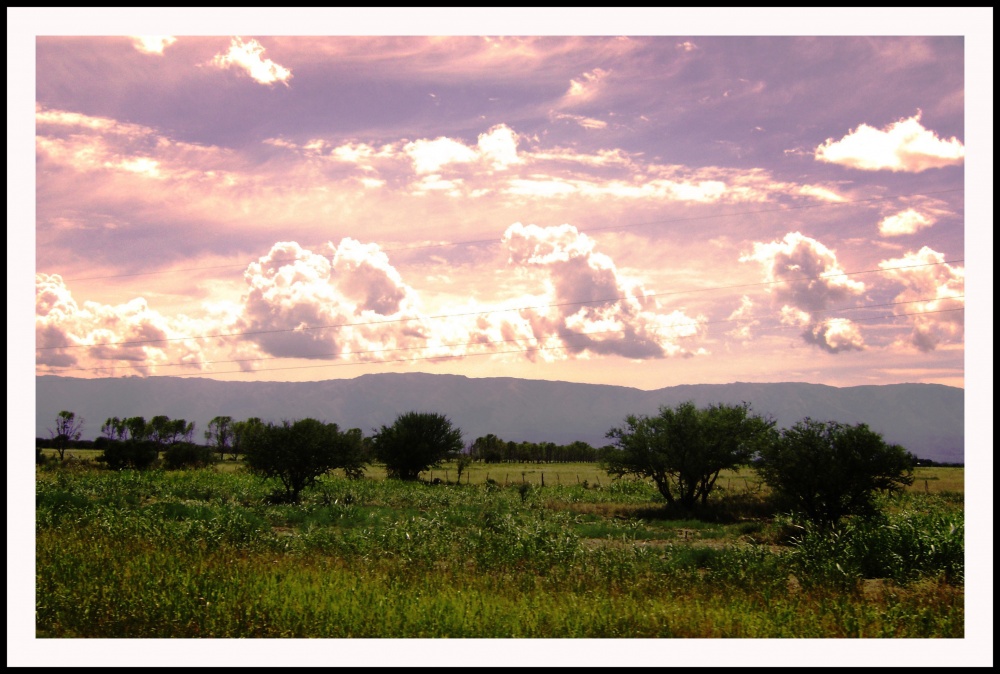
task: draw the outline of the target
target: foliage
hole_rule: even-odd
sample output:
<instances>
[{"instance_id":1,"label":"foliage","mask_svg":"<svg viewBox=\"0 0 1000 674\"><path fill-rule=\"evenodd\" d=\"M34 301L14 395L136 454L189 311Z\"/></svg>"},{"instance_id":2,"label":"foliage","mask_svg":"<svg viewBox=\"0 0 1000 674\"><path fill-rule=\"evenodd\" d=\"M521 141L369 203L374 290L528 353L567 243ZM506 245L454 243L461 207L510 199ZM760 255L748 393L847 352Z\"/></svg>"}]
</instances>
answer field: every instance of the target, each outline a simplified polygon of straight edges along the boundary
<instances>
[{"instance_id":1,"label":"foliage","mask_svg":"<svg viewBox=\"0 0 1000 674\"><path fill-rule=\"evenodd\" d=\"M230 451L233 443L233 420L231 416L216 416L209 422L208 427L204 434L205 438L215 449L219 454L220 461L223 459L225 454Z\"/></svg>"},{"instance_id":2,"label":"foliage","mask_svg":"<svg viewBox=\"0 0 1000 674\"><path fill-rule=\"evenodd\" d=\"M164 453L164 467L170 470L185 468L197 468L209 465L214 462L214 455L211 447L196 444L189 442L175 442L168 447Z\"/></svg>"},{"instance_id":3,"label":"foliage","mask_svg":"<svg viewBox=\"0 0 1000 674\"><path fill-rule=\"evenodd\" d=\"M111 440L105 448L102 454L98 456L97 460L107 464L108 468L115 470L131 469L140 470L151 468L158 458L158 447L156 443L146 439Z\"/></svg>"},{"instance_id":4,"label":"foliage","mask_svg":"<svg viewBox=\"0 0 1000 674\"><path fill-rule=\"evenodd\" d=\"M612 476L634 475L652 479L660 493L670 505L677 504L686 509L705 504L721 471L747 465L759 447L767 442L772 433L774 421L752 414L748 404L736 405L717 404L698 409L693 402L686 402L673 407L661 407L657 417L628 415L624 426L611 429L606 436L613 440L615 448L602 452L602 466Z\"/></svg>"},{"instance_id":5,"label":"foliage","mask_svg":"<svg viewBox=\"0 0 1000 674\"><path fill-rule=\"evenodd\" d=\"M399 415L392 426L384 426L372 437L372 445L375 456L385 467L389 477L405 480L416 480L420 472L440 466L441 462L460 453L463 447L461 430L454 427L445 416L433 413L409 412Z\"/></svg>"},{"instance_id":6,"label":"foliage","mask_svg":"<svg viewBox=\"0 0 1000 674\"><path fill-rule=\"evenodd\" d=\"M913 483L912 473L916 459L901 446L887 443L865 424L847 425L836 422L821 422L806 418L780 433L772 442L762 447L755 466L764 481L772 490L779 505L790 508L823 527L832 527L847 515L873 516L876 512L875 499L880 492L896 492Z\"/></svg>"},{"instance_id":7,"label":"foliage","mask_svg":"<svg viewBox=\"0 0 1000 674\"><path fill-rule=\"evenodd\" d=\"M64 410L58 413L55 424L55 429L49 431L55 443L55 447L59 455L59 459L63 460L67 448L72 441L78 441L81 436L84 419L76 417L75 413Z\"/></svg>"},{"instance_id":8,"label":"foliage","mask_svg":"<svg viewBox=\"0 0 1000 674\"><path fill-rule=\"evenodd\" d=\"M336 468L342 468L350 474L362 470L364 463L360 450L360 438L353 432L341 433L335 423L324 423L312 418L306 418L293 422L285 421L280 424L268 423L259 427L243 441L244 460L249 469L256 474L269 478L279 478L285 490L284 498L291 502L298 502L302 490L314 484L318 477Z\"/></svg>"},{"instance_id":9,"label":"foliage","mask_svg":"<svg viewBox=\"0 0 1000 674\"><path fill-rule=\"evenodd\" d=\"M37 637L75 638L260 637L333 638L895 638L964 638L964 589L961 584L962 504L917 490L893 501L887 519L845 521L839 545L801 549L774 552L770 546L748 546L733 536L701 546L710 532L738 527L656 519L658 494L644 482L620 482L603 490L531 485L530 497L520 501L521 484L447 488L397 480L349 480L334 474L319 478L323 489L305 492L299 504L267 504L265 483L248 473L213 470L115 472L60 468L36 473L35 624ZM883 580L864 584L838 579L837 562L854 578L878 574ZM592 518L579 516L580 496L600 500ZM694 535L679 539L682 529Z\"/></svg>"}]
</instances>

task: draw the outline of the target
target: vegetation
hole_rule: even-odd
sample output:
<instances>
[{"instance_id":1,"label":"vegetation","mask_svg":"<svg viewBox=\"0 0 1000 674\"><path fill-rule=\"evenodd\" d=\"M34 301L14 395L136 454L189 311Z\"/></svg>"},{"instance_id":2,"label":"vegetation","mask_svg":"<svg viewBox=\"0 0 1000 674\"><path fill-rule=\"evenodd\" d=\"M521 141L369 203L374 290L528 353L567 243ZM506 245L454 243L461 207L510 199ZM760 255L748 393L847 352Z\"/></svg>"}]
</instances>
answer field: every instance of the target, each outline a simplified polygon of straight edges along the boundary
<instances>
[{"instance_id":1,"label":"vegetation","mask_svg":"<svg viewBox=\"0 0 1000 674\"><path fill-rule=\"evenodd\" d=\"M362 469L365 462L362 455L361 436L360 431L341 432L336 424L323 422L310 418L294 421L285 421L279 425L271 423L258 426L253 433L244 439L244 461L250 471L266 478L277 478L284 487L283 500L290 502L298 502L302 490L314 484L318 477L334 469L343 468L352 476Z\"/></svg>"},{"instance_id":2,"label":"vegetation","mask_svg":"<svg viewBox=\"0 0 1000 674\"><path fill-rule=\"evenodd\" d=\"M375 458L384 465L389 476L404 480L416 480L421 472L440 465L444 460L458 455L463 449L461 430L457 428L443 415L432 413L410 412L399 415L391 426L384 426L371 438Z\"/></svg>"},{"instance_id":3,"label":"vegetation","mask_svg":"<svg viewBox=\"0 0 1000 674\"><path fill-rule=\"evenodd\" d=\"M54 430L50 430L60 461L64 460L66 450L70 443L74 441L78 441L80 438L84 420L76 417L75 413L69 411L63 410L57 416Z\"/></svg>"},{"instance_id":4,"label":"vegetation","mask_svg":"<svg viewBox=\"0 0 1000 674\"><path fill-rule=\"evenodd\" d=\"M615 449L605 452L601 463L612 476L632 475L652 479L658 490L669 504L691 509L700 503L704 507L721 471L749 464L756 451L769 440L774 422L752 414L748 405L733 405L717 404L699 410L691 401L672 408L662 406L658 416L628 416L624 426L611 429L607 435L614 441Z\"/></svg>"},{"instance_id":5,"label":"vegetation","mask_svg":"<svg viewBox=\"0 0 1000 674\"><path fill-rule=\"evenodd\" d=\"M650 480L620 480L601 486L531 484L434 485L426 481L351 480L333 473L321 476L297 504L273 504L266 483L248 472L218 472L214 467L181 471L111 471L67 466L39 468L36 474L36 632L39 637L101 638L240 637L353 638L964 638L964 531L961 498L918 491L880 497L883 521L847 518L836 531L798 525L766 510L765 495L718 487L711 498L720 516L714 519L675 519Z\"/></svg>"},{"instance_id":6,"label":"vegetation","mask_svg":"<svg viewBox=\"0 0 1000 674\"><path fill-rule=\"evenodd\" d=\"M900 446L888 444L876 433L863 424L851 426L833 422L821 422L806 418L788 429L783 430L776 441L762 447L756 467L766 484L770 486L780 504L803 514L811 521L829 529L847 515L873 516L877 513L876 496L881 492L896 492L913 483L912 472L917 459Z\"/></svg>"}]
</instances>

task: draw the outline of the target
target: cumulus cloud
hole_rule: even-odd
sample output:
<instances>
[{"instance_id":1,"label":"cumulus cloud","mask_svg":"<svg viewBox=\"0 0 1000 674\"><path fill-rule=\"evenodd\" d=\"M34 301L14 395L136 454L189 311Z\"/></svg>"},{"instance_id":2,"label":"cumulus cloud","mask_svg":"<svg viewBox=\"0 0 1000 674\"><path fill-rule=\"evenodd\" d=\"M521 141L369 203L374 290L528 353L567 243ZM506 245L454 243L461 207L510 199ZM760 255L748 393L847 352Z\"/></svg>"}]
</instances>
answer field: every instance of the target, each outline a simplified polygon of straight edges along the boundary
<instances>
[{"instance_id":1,"label":"cumulus cloud","mask_svg":"<svg viewBox=\"0 0 1000 674\"><path fill-rule=\"evenodd\" d=\"M828 139L816 148L814 155L815 160L838 164L862 170L885 170L911 172L920 172L928 169L961 165L964 160L964 146L957 138L943 139L920 123L921 113L890 124L882 130L863 124L839 140Z\"/></svg>"},{"instance_id":2,"label":"cumulus cloud","mask_svg":"<svg viewBox=\"0 0 1000 674\"><path fill-rule=\"evenodd\" d=\"M946 263L944 255L925 246L916 252L909 252L901 258L885 260L878 265L884 270L887 279L901 284L905 287L895 298L900 304L895 309L896 314L912 314L908 318L913 326L909 341L921 351L932 351L940 344L961 342L964 336L964 304L964 268Z\"/></svg>"},{"instance_id":3,"label":"cumulus cloud","mask_svg":"<svg viewBox=\"0 0 1000 674\"><path fill-rule=\"evenodd\" d=\"M78 304L59 275L36 274L36 364L57 368L87 367L97 368L100 375L109 376L122 371L150 374L156 371L157 366L170 362L182 362L196 367L200 361L200 348L196 340L184 338L192 334L199 335L206 325L195 325L193 333L184 316L169 318L149 308L144 298L135 298L118 306L91 302Z\"/></svg>"},{"instance_id":4,"label":"cumulus cloud","mask_svg":"<svg viewBox=\"0 0 1000 674\"><path fill-rule=\"evenodd\" d=\"M815 315L864 292L865 284L849 279L838 265L835 253L818 241L797 232L790 232L781 240L767 243L755 242L751 253L740 258L741 262L756 261L764 267L766 281L770 283L769 291L775 304L781 306L781 318L783 323L803 328L802 336L806 341L832 353L863 348L864 344L859 330L847 319L821 319Z\"/></svg>"},{"instance_id":5,"label":"cumulus cloud","mask_svg":"<svg viewBox=\"0 0 1000 674\"><path fill-rule=\"evenodd\" d=\"M445 166L451 164L462 164L476 162L483 162L489 167L502 170L520 161L517 154L517 136L507 125L497 125L480 135L476 146L469 146L459 141L445 137L430 140L422 139L408 143L402 148L403 152L411 158L415 172L419 174L435 173Z\"/></svg>"},{"instance_id":6,"label":"cumulus cloud","mask_svg":"<svg viewBox=\"0 0 1000 674\"><path fill-rule=\"evenodd\" d=\"M163 55L165 48L178 40L173 36L132 36L133 45L138 51L149 54Z\"/></svg>"},{"instance_id":7,"label":"cumulus cloud","mask_svg":"<svg viewBox=\"0 0 1000 674\"><path fill-rule=\"evenodd\" d=\"M887 216L880 221L878 227L880 234L884 236L896 236L912 234L918 231L932 226L936 221L932 215L923 213L913 208L909 208L893 215Z\"/></svg>"},{"instance_id":8,"label":"cumulus cloud","mask_svg":"<svg viewBox=\"0 0 1000 674\"><path fill-rule=\"evenodd\" d=\"M257 40L251 39L245 43L240 37L232 37L228 52L217 54L210 63L224 70L235 66L245 71L252 79L261 84L270 85L276 82L281 82L288 86L288 81L292 76L291 70L263 57L265 49Z\"/></svg>"},{"instance_id":9,"label":"cumulus cloud","mask_svg":"<svg viewBox=\"0 0 1000 674\"><path fill-rule=\"evenodd\" d=\"M529 325L533 338L544 344L557 344L569 354L613 354L635 359L689 356L697 352L686 347L685 342L704 334L706 318L702 316L692 317L679 310L667 312L654 300L646 297L642 287L623 278L609 257L595 250L595 241L572 226L544 227L514 223L504 233L502 242L509 255L510 265L542 271L543 281L550 289L548 307L521 310L519 317Z\"/></svg>"}]
</instances>

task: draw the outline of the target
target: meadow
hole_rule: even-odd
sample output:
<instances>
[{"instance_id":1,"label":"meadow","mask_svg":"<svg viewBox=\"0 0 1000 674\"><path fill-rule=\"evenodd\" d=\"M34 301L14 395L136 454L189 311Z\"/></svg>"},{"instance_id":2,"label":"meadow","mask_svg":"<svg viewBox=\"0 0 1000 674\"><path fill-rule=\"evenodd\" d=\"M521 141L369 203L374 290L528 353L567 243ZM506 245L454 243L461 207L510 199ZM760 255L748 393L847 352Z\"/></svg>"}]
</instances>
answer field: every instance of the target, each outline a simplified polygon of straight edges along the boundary
<instances>
[{"instance_id":1,"label":"meadow","mask_svg":"<svg viewBox=\"0 0 1000 674\"><path fill-rule=\"evenodd\" d=\"M419 482L386 481L375 466L360 480L329 473L296 504L273 502L274 485L245 472L237 461L193 470L108 471L77 460L36 470L36 633L37 637L606 638L680 637L763 638L959 638L964 636L964 521L962 468L919 468L909 491L886 500L880 520L847 522L834 533L818 531L770 508L764 490L750 471L720 477L721 488L699 515L670 511L652 486L644 481L613 481L594 464L473 464L458 483L454 464L423 474Z\"/></svg>"}]
</instances>

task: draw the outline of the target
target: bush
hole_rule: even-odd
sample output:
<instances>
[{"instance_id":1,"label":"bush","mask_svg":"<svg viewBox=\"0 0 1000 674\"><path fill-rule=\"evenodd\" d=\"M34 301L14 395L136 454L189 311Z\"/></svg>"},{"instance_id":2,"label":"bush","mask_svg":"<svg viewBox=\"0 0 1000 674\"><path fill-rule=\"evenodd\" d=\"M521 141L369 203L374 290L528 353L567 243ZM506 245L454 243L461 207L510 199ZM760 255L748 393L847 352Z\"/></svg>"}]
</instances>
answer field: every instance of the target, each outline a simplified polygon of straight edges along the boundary
<instances>
[{"instance_id":1,"label":"bush","mask_svg":"<svg viewBox=\"0 0 1000 674\"><path fill-rule=\"evenodd\" d=\"M699 409L690 401L671 408L662 406L658 416L628 416L625 426L611 429L606 436L614 440L615 448L601 450L601 465L609 474L618 477L629 475L652 479L658 490L671 506L676 504L686 509L705 504L721 471L748 464L759 446L770 440L775 422L750 413L749 405L733 405L719 404Z\"/></svg>"},{"instance_id":2,"label":"bush","mask_svg":"<svg viewBox=\"0 0 1000 674\"><path fill-rule=\"evenodd\" d=\"M189 442L178 442L169 446L164 453L164 465L167 469L174 470L190 467L195 468L203 467L214 463L215 457L211 447L199 445Z\"/></svg>"},{"instance_id":3,"label":"bush","mask_svg":"<svg viewBox=\"0 0 1000 674\"><path fill-rule=\"evenodd\" d=\"M870 430L865 424L850 426L834 422L820 422L807 418L790 428L783 430L775 440L763 448L755 465L763 480L772 490L779 507L787 507L823 527L831 528L847 515L871 516L878 512L875 502L877 494L896 492L913 482L912 471L917 459L900 446L885 443L880 434Z\"/></svg>"},{"instance_id":4,"label":"bush","mask_svg":"<svg viewBox=\"0 0 1000 674\"><path fill-rule=\"evenodd\" d=\"M98 456L97 460L106 463L109 468L113 470L131 469L142 470L152 467L158 457L158 446L154 442L146 440L127 440L125 441L110 441L102 454Z\"/></svg>"},{"instance_id":5,"label":"bush","mask_svg":"<svg viewBox=\"0 0 1000 674\"><path fill-rule=\"evenodd\" d=\"M449 420L443 415L431 413L408 412L400 415L391 426L383 426L371 440L376 458L385 465L387 476L405 480L416 480L421 472L440 466L442 461L461 452L463 448L461 429L454 428Z\"/></svg>"},{"instance_id":6,"label":"bush","mask_svg":"<svg viewBox=\"0 0 1000 674\"><path fill-rule=\"evenodd\" d=\"M269 478L279 478L285 490L281 500L287 502L297 502L301 491L315 483L318 477L336 468L343 468L350 476L360 473L364 464L360 435L352 432L341 433L337 425L307 418L293 422L285 421L279 425L271 423L261 426L246 439L243 447L245 464L253 473Z\"/></svg>"}]
</instances>

